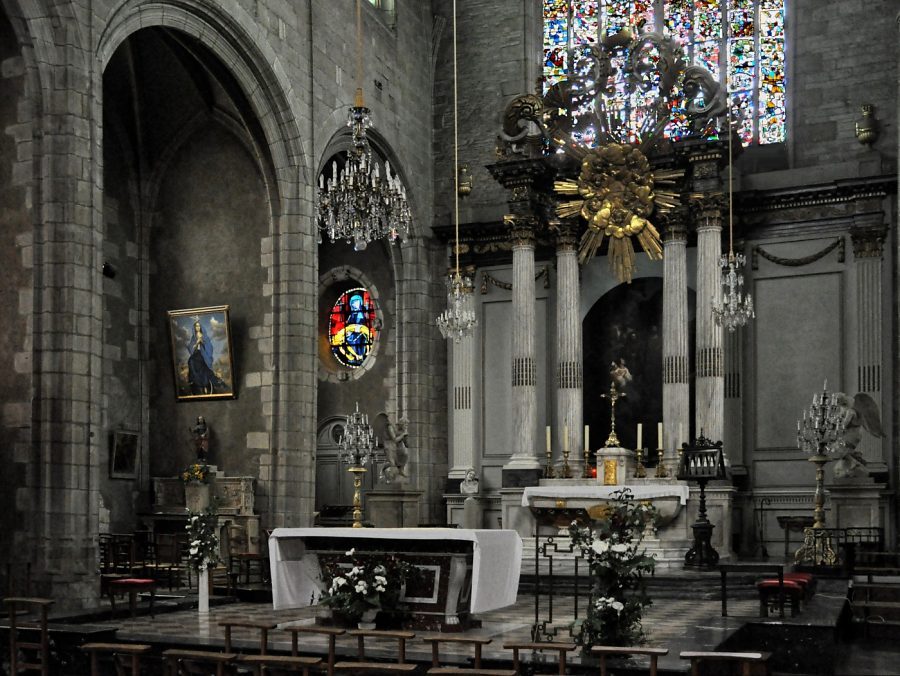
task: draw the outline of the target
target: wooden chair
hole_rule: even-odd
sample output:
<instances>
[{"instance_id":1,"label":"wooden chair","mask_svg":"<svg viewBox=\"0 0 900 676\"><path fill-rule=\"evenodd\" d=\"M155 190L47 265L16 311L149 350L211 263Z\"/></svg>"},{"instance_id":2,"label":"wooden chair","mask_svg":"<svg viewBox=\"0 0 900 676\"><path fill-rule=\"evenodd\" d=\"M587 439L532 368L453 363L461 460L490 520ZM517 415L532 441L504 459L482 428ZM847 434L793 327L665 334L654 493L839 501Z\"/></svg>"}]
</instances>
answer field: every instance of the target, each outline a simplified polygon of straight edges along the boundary
<instances>
[{"instance_id":1,"label":"wooden chair","mask_svg":"<svg viewBox=\"0 0 900 676\"><path fill-rule=\"evenodd\" d=\"M192 586L190 567L184 558L187 547L186 534L164 533L159 533L155 535L152 547L152 560L145 563L149 576L159 580L165 579L169 590L173 590L175 582L181 587L182 575L185 575L189 590Z\"/></svg>"},{"instance_id":2,"label":"wooden chair","mask_svg":"<svg viewBox=\"0 0 900 676\"><path fill-rule=\"evenodd\" d=\"M637 647L601 646L593 646L590 651L599 657L600 663L600 672L601 676L607 676L607 657L614 656L639 655L646 655L650 657L650 665L649 676L656 676L658 667L658 658L668 654L669 650L665 648Z\"/></svg>"},{"instance_id":3,"label":"wooden chair","mask_svg":"<svg viewBox=\"0 0 900 676\"><path fill-rule=\"evenodd\" d=\"M49 676L49 665L50 661L49 646L48 613L49 607L55 602L51 599L31 597L9 597L4 599L4 603L8 606L9 620L10 674L17 674L19 670L27 670L38 671L44 676ZM39 613L39 621L37 625L30 623L17 624L17 619L22 610L27 610L28 608L37 609ZM38 629L40 633L40 642L21 640L19 632L24 629ZM35 661L31 662L18 662L18 653L20 649L36 652Z\"/></svg>"},{"instance_id":4,"label":"wooden chair","mask_svg":"<svg viewBox=\"0 0 900 676\"><path fill-rule=\"evenodd\" d=\"M513 649L513 664L517 674L520 670L519 650L543 651L547 650L554 651L558 651L558 674L562 676L566 674L566 654L575 650L577 647L574 643L552 642L527 642L525 643L512 643L504 644L504 649Z\"/></svg>"},{"instance_id":5,"label":"wooden chair","mask_svg":"<svg viewBox=\"0 0 900 676\"><path fill-rule=\"evenodd\" d=\"M357 661L339 661L334 666L334 672L356 672L361 674L384 673L411 673L416 671L416 664L405 663L405 655L406 641L414 638L416 633L405 631L357 630L352 630L347 633L357 638ZM365 638L396 639L398 643L397 656L397 663L367 661L365 654Z\"/></svg>"},{"instance_id":6,"label":"wooden chair","mask_svg":"<svg viewBox=\"0 0 900 676\"><path fill-rule=\"evenodd\" d=\"M680 653L680 658L691 660L691 676L698 676L702 674L700 666L712 662L728 662L740 665L742 676L751 676L755 674L767 676L770 674L768 663L771 653L759 652L700 652L686 651Z\"/></svg>"},{"instance_id":7,"label":"wooden chair","mask_svg":"<svg viewBox=\"0 0 900 676\"><path fill-rule=\"evenodd\" d=\"M322 662L322 658L317 658L301 656L273 655L245 655L240 658L240 663L253 667L255 675L260 676L264 673L271 676L284 673L297 673L308 676L310 668L319 668Z\"/></svg>"},{"instance_id":8,"label":"wooden chair","mask_svg":"<svg viewBox=\"0 0 900 676\"><path fill-rule=\"evenodd\" d=\"M222 653L207 651L200 651L177 649L170 649L163 652L163 657L168 667L168 676L209 676L213 674L217 676L225 676L227 667L232 665L237 655L230 653Z\"/></svg>"},{"instance_id":9,"label":"wooden chair","mask_svg":"<svg viewBox=\"0 0 900 676\"><path fill-rule=\"evenodd\" d=\"M232 627L255 629L259 631L259 651L261 655L266 655L267 651L268 632L276 628L278 623L272 622L235 619L226 619L219 622L219 626L224 627L225 637L225 652L229 653L233 652L232 647Z\"/></svg>"},{"instance_id":10,"label":"wooden chair","mask_svg":"<svg viewBox=\"0 0 900 676\"><path fill-rule=\"evenodd\" d=\"M443 635L431 637L423 637L423 641L431 644L432 658L432 665L427 674L465 674L469 676L476 674L483 674L489 676L516 676L516 672L512 670L493 670L483 669L481 664L482 652L482 647L492 642L492 639L484 637L469 637L454 635ZM441 666L440 662L439 647L441 643L467 644L474 647L473 668L469 668L453 666Z\"/></svg>"},{"instance_id":11,"label":"wooden chair","mask_svg":"<svg viewBox=\"0 0 900 676\"><path fill-rule=\"evenodd\" d=\"M225 529L225 545L230 591L234 591L242 577L245 584L251 584L251 576L257 576L260 584L264 583L266 578L266 562L263 554L250 552L249 536L245 527L237 524L228 524Z\"/></svg>"},{"instance_id":12,"label":"wooden chair","mask_svg":"<svg viewBox=\"0 0 900 676\"><path fill-rule=\"evenodd\" d=\"M291 640L292 648L292 656L299 656L299 642L298 635L305 634L324 636L327 638L328 648L326 668L326 672L329 676L333 676L336 661L335 652L336 637L346 633L344 629L329 627L321 627L313 625L299 625L295 626L284 627L284 631L290 632L292 636Z\"/></svg>"},{"instance_id":13,"label":"wooden chair","mask_svg":"<svg viewBox=\"0 0 900 676\"><path fill-rule=\"evenodd\" d=\"M101 672L99 667L101 654L108 653L116 666L117 675L126 673L132 676L140 676L141 670L141 656L149 653L152 649L151 645L139 644L113 643L86 643L81 646L81 650L90 653L91 669L91 676L100 676Z\"/></svg>"}]
</instances>

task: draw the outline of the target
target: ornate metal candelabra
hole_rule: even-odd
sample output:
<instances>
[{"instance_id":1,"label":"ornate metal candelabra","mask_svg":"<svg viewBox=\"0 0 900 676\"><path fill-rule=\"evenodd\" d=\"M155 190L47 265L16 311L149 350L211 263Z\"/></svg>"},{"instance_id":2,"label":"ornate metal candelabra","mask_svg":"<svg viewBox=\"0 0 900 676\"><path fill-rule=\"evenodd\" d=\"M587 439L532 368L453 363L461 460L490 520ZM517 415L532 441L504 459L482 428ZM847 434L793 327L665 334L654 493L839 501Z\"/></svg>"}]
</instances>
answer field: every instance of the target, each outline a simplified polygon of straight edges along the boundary
<instances>
[{"instance_id":1,"label":"ornate metal candelabra","mask_svg":"<svg viewBox=\"0 0 900 676\"><path fill-rule=\"evenodd\" d=\"M361 528L363 514L361 502L361 493L362 475L366 473L366 465L374 463L377 459L377 448L378 442L368 421L368 416L359 411L359 406L357 401L355 411L348 416L340 442L340 459L349 465L348 470L353 476L354 493L353 500L353 528Z\"/></svg>"},{"instance_id":2,"label":"ornate metal candelabra","mask_svg":"<svg viewBox=\"0 0 900 676\"><path fill-rule=\"evenodd\" d=\"M610 414L611 422L611 431L604 445L607 448L619 448L621 444L616 434L615 427L615 409L618 399L627 397L626 393L618 393L615 381L612 381L610 387L609 394L600 394L601 398L609 399L611 404L611 410Z\"/></svg>"},{"instance_id":3,"label":"ornate metal candelabra","mask_svg":"<svg viewBox=\"0 0 900 676\"><path fill-rule=\"evenodd\" d=\"M816 488L813 526L804 530L804 543L795 554L795 562L800 563L809 563L813 565L835 565L836 557L829 535L825 532L821 532L825 527L824 494L824 468L833 453L844 446L845 419L846 409L836 401L835 394L827 392L827 380L821 394L814 394L812 404L803 413L803 418L797 422L797 439L798 447L805 452L813 454L807 459L816 465Z\"/></svg>"}]
</instances>

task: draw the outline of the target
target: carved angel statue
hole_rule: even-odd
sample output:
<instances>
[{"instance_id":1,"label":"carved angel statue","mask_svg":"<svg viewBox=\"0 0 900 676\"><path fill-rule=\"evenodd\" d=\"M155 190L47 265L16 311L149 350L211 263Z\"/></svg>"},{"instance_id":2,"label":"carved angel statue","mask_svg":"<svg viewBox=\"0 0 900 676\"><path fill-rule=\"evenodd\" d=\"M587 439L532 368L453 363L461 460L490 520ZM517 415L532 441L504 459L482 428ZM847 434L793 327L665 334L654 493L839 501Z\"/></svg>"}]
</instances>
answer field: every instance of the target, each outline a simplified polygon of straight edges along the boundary
<instances>
[{"instance_id":1,"label":"carved angel statue","mask_svg":"<svg viewBox=\"0 0 900 676\"><path fill-rule=\"evenodd\" d=\"M408 445L408 428L409 420L405 415L401 417L394 423L388 415L384 414L387 420L386 431L387 437L384 442L385 453L388 461L382 469L381 476L389 484L398 477L406 477L405 468L409 458Z\"/></svg>"},{"instance_id":2,"label":"carved angel statue","mask_svg":"<svg viewBox=\"0 0 900 676\"><path fill-rule=\"evenodd\" d=\"M861 453L856 450L862 436L862 428L877 438L885 437L877 404L870 395L861 392L851 397L844 393L835 393L836 402L845 409L844 420L845 431L843 437L844 452L841 458L835 463L834 474L835 478L848 478L859 477L864 474L863 467L867 464Z\"/></svg>"},{"instance_id":3,"label":"carved angel statue","mask_svg":"<svg viewBox=\"0 0 900 676\"><path fill-rule=\"evenodd\" d=\"M612 380L619 389L623 388L634 379L627 367L626 367L624 358L620 358L617 364L614 360L610 365L610 375Z\"/></svg>"}]
</instances>

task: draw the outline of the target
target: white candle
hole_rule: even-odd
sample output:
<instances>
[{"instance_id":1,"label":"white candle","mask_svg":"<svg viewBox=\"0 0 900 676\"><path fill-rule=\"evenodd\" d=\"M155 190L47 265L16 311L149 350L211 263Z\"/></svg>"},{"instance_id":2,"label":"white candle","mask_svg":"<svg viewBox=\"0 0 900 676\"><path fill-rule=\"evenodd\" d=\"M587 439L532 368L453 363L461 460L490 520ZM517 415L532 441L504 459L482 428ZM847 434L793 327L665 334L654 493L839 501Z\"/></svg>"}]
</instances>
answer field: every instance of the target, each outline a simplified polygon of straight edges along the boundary
<instances>
[{"instance_id":1,"label":"white candle","mask_svg":"<svg viewBox=\"0 0 900 676\"><path fill-rule=\"evenodd\" d=\"M659 450L664 448L663 437L663 423L659 421L657 425L658 446Z\"/></svg>"},{"instance_id":2,"label":"white candle","mask_svg":"<svg viewBox=\"0 0 900 676\"><path fill-rule=\"evenodd\" d=\"M569 449L568 438L568 426L564 424L564 432L563 443L564 453L568 453Z\"/></svg>"},{"instance_id":3,"label":"white candle","mask_svg":"<svg viewBox=\"0 0 900 676\"><path fill-rule=\"evenodd\" d=\"M636 448L642 448L642 423L638 423L637 426L637 439Z\"/></svg>"},{"instance_id":4,"label":"white candle","mask_svg":"<svg viewBox=\"0 0 900 676\"><path fill-rule=\"evenodd\" d=\"M552 450L551 439L551 428L548 424L546 427L546 446L548 454L550 454Z\"/></svg>"},{"instance_id":5,"label":"white candle","mask_svg":"<svg viewBox=\"0 0 900 676\"><path fill-rule=\"evenodd\" d=\"M683 438L683 424L679 422L678 427L678 436L676 440L676 449L682 446Z\"/></svg>"},{"instance_id":6,"label":"white candle","mask_svg":"<svg viewBox=\"0 0 900 676\"><path fill-rule=\"evenodd\" d=\"M589 437L589 426L585 424L584 429L584 445L585 449L589 451L590 450Z\"/></svg>"}]
</instances>

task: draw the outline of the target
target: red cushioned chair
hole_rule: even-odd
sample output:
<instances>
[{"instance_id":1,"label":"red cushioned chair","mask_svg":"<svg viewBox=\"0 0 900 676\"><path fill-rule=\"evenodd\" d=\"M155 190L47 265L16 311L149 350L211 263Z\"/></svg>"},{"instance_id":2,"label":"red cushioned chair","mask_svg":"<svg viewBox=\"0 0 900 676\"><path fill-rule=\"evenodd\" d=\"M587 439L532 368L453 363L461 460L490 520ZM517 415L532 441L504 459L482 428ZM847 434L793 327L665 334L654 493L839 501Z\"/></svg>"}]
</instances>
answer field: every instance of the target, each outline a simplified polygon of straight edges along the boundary
<instances>
[{"instance_id":1,"label":"red cushioned chair","mask_svg":"<svg viewBox=\"0 0 900 676\"><path fill-rule=\"evenodd\" d=\"M147 578L120 578L118 579L109 580L107 590L111 605L113 616L116 612L116 604L115 599L116 595L128 595L130 613L133 618L136 614L137 598L139 593L149 593L150 597L150 614L153 615L153 604L155 596L156 580Z\"/></svg>"},{"instance_id":2,"label":"red cushioned chair","mask_svg":"<svg viewBox=\"0 0 900 676\"><path fill-rule=\"evenodd\" d=\"M778 604L779 590L779 579L766 579L757 582L757 587L760 597L760 615L767 618L770 604ZM783 583L783 587L785 598L790 601L791 607L791 616L795 616L799 612L801 599L804 594L804 590L803 586L800 582L784 579Z\"/></svg>"}]
</instances>

